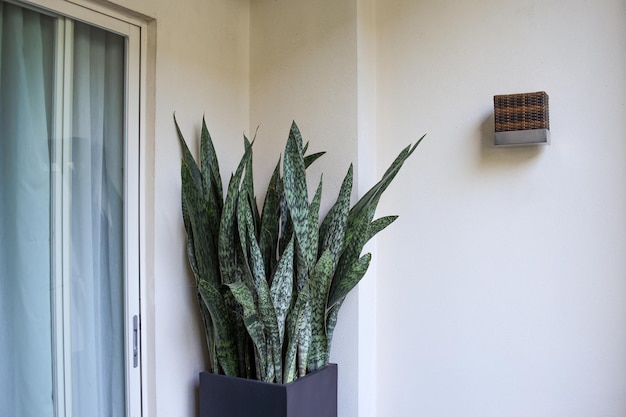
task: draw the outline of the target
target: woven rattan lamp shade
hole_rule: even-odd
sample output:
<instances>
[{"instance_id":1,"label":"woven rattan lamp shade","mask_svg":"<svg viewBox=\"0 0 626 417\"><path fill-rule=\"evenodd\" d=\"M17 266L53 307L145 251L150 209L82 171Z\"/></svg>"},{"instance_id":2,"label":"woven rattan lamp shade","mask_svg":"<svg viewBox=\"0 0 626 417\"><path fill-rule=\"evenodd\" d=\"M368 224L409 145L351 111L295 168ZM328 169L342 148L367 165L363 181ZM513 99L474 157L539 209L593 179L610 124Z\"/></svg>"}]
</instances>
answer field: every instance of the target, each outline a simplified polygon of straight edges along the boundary
<instances>
[{"instance_id":1,"label":"woven rattan lamp shade","mask_svg":"<svg viewBox=\"0 0 626 417\"><path fill-rule=\"evenodd\" d=\"M495 145L520 145L549 143L549 118L548 95L544 92L501 95L494 96L495 141Z\"/></svg>"}]
</instances>

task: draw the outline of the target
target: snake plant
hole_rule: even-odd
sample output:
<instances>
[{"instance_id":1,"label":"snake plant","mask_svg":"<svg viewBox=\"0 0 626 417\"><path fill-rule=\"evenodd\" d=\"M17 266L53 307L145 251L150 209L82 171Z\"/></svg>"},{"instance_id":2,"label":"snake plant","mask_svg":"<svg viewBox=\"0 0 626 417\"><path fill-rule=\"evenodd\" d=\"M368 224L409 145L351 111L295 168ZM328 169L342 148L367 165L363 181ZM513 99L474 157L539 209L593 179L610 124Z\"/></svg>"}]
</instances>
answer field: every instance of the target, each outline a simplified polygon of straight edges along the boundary
<instances>
[{"instance_id":1,"label":"snake plant","mask_svg":"<svg viewBox=\"0 0 626 417\"><path fill-rule=\"evenodd\" d=\"M347 295L363 277L370 263L371 254L360 254L367 241L396 220L397 215L374 219L375 210L381 196L420 141L403 149L379 181L350 209L353 169L349 167L336 200L324 218L320 221L321 179L312 200L308 195L306 169L324 153L308 154L295 121L291 126L282 160L282 176L280 157L269 182L261 211L258 210L252 174L253 145L244 135L244 153L224 195L217 156L204 119L202 123L199 164L194 159L175 120L176 127L183 153L181 167L182 191L182 215L187 235L187 256L194 275L209 355L209 372L279 383L286 383L328 364L332 338L339 311Z\"/></svg>"}]
</instances>

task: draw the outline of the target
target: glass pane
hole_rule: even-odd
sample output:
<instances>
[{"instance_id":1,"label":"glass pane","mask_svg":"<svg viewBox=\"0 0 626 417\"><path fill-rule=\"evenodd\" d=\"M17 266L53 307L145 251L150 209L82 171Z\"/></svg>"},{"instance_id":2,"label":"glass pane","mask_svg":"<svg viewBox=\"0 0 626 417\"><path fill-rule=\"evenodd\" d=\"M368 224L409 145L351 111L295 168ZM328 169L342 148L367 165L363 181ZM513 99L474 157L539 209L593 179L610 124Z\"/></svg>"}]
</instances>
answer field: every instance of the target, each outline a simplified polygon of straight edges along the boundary
<instances>
[{"instance_id":1,"label":"glass pane","mask_svg":"<svg viewBox=\"0 0 626 417\"><path fill-rule=\"evenodd\" d=\"M74 29L72 141L71 218L71 266L72 392L74 417L120 417L125 415L124 338L124 224L123 220L124 198L124 112L125 39L118 35L75 21Z\"/></svg>"},{"instance_id":2,"label":"glass pane","mask_svg":"<svg viewBox=\"0 0 626 417\"><path fill-rule=\"evenodd\" d=\"M53 396L51 313L51 187L50 137L51 127L54 19L14 5L0 1L0 252L0 414L4 416L33 417L50 417L54 415Z\"/></svg>"}]
</instances>

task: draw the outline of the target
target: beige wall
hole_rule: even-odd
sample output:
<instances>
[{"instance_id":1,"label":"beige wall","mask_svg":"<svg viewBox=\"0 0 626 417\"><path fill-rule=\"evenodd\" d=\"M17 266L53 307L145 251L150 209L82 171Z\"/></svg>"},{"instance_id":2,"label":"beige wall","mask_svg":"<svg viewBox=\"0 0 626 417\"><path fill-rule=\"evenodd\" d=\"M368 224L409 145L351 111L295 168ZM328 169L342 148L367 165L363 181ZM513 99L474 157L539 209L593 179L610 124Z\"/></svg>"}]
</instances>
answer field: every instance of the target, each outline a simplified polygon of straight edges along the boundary
<instances>
[{"instance_id":1,"label":"beige wall","mask_svg":"<svg viewBox=\"0 0 626 417\"><path fill-rule=\"evenodd\" d=\"M490 0L475 2L397 0L378 2L378 136L379 164L390 160L393 150L427 131L429 136L392 189L403 197L383 200L383 211L401 214L397 224L378 240L378 416L481 417L524 416L543 417L626 416L626 117L626 3L621 0L583 1ZM493 148L492 95L545 90L550 96L552 145L539 148Z\"/></svg>"}]
</instances>

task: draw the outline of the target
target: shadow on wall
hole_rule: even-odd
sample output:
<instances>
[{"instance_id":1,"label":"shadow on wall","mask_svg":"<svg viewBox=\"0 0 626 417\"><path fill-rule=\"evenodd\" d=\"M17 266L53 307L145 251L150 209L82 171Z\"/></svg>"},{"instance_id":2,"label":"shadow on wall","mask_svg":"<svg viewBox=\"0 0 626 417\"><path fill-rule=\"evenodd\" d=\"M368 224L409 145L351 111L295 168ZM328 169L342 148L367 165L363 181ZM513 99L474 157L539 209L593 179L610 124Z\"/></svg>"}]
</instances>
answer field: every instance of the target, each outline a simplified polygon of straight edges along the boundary
<instances>
[{"instance_id":1,"label":"shadow on wall","mask_svg":"<svg viewBox=\"0 0 626 417\"><path fill-rule=\"evenodd\" d=\"M547 145L500 146L494 145L494 134L495 124L493 112L491 111L485 115L482 122L479 127L480 141L480 157L478 163L482 169L490 169L499 170L504 168L509 169L531 163L537 159L543 152Z\"/></svg>"}]
</instances>

